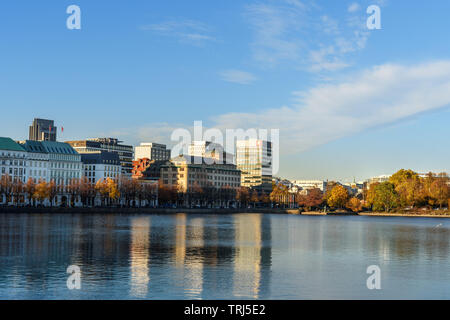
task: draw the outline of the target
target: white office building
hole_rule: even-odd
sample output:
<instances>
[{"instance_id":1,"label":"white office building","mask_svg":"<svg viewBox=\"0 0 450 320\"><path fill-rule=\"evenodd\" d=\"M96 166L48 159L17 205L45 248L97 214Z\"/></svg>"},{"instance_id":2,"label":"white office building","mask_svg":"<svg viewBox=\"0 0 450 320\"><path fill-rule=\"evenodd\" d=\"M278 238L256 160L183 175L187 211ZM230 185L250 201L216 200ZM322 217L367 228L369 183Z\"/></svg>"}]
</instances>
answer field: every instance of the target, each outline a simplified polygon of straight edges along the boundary
<instances>
[{"instance_id":1,"label":"white office building","mask_svg":"<svg viewBox=\"0 0 450 320\"><path fill-rule=\"evenodd\" d=\"M146 158L150 160L161 161L170 160L171 156L171 150L167 149L166 145L162 144L154 143L141 143L140 146L136 146L134 152L134 160L137 161L140 159L144 159Z\"/></svg>"},{"instance_id":2,"label":"white office building","mask_svg":"<svg viewBox=\"0 0 450 320\"><path fill-rule=\"evenodd\" d=\"M81 157L83 164L83 175L87 178L90 183L94 184L101 180L111 179L118 183L121 176L121 164L120 159L118 154L113 152L97 151L98 152L82 153Z\"/></svg>"},{"instance_id":3,"label":"white office building","mask_svg":"<svg viewBox=\"0 0 450 320\"><path fill-rule=\"evenodd\" d=\"M237 168L242 171L241 178L241 185L246 187L257 188L261 189L267 192L271 192L272 188L272 143L268 141L253 139L247 140L239 140L236 144L236 160Z\"/></svg>"}]
</instances>

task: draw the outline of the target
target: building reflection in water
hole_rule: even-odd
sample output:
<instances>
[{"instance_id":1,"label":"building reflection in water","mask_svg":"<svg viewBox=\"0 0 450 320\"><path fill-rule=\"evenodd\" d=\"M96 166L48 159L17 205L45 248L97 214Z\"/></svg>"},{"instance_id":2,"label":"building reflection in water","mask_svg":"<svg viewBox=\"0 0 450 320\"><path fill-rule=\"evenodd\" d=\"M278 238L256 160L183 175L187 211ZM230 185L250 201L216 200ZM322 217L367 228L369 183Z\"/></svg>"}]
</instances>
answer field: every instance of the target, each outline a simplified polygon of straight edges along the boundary
<instances>
[{"instance_id":1,"label":"building reflection in water","mask_svg":"<svg viewBox=\"0 0 450 320\"><path fill-rule=\"evenodd\" d=\"M203 285L203 273L204 257L202 254L205 242L204 235L204 218L195 218L190 220L189 231L189 248L190 254L186 256L185 273L184 275L185 279L185 288L186 298L191 299L199 299L202 297Z\"/></svg>"},{"instance_id":2,"label":"building reflection in water","mask_svg":"<svg viewBox=\"0 0 450 320\"><path fill-rule=\"evenodd\" d=\"M259 297L261 274L261 250L262 246L261 225L261 215L236 215L234 218L236 227L235 234L235 248L234 265L233 288L233 295L238 298L248 297L256 299Z\"/></svg>"},{"instance_id":3,"label":"building reflection in water","mask_svg":"<svg viewBox=\"0 0 450 320\"><path fill-rule=\"evenodd\" d=\"M131 233L130 256L130 270L131 274L130 279L130 293L131 297L144 298L147 296L150 279L149 257L150 253L150 217L141 217L131 219Z\"/></svg>"},{"instance_id":4,"label":"building reflection in water","mask_svg":"<svg viewBox=\"0 0 450 320\"><path fill-rule=\"evenodd\" d=\"M178 268L183 268L184 266L186 254L186 214L176 214L175 221L176 226L175 229L175 266Z\"/></svg>"}]
</instances>

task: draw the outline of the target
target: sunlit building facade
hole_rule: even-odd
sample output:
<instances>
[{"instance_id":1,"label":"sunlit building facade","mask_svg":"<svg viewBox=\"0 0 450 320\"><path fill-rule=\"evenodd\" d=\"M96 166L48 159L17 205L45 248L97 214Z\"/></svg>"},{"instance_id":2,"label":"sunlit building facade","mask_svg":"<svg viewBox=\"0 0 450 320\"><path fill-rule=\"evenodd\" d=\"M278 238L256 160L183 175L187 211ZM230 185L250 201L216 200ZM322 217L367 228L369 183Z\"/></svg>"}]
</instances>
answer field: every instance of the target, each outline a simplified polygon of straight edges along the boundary
<instances>
[{"instance_id":1,"label":"sunlit building facade","mask_svg":"<svg viewBox=\"0 0 450 320\"><path fill-rule=\"evenodd\" d=\"M272 143L268 141L253 139L247 140L239 140L236 144L236 161L237 167L241 172L241 185L243 186L262 190L270 193L272 189Z\"/></svg>"},{"instance_id":2,"label":"sunlit building facade","mask_svg":"<svg viewBox=\"0 0 450 320\"><path fill-rule=\"evenodd\" d=\"M171 154L171 150L166 148L168 147L164 144L152 143L141 143L140 146L136 146L134 152L134 161L139 161L137 160L146 158L146 159L159 161L170 160Z\"/></svg>"}]
</instances>

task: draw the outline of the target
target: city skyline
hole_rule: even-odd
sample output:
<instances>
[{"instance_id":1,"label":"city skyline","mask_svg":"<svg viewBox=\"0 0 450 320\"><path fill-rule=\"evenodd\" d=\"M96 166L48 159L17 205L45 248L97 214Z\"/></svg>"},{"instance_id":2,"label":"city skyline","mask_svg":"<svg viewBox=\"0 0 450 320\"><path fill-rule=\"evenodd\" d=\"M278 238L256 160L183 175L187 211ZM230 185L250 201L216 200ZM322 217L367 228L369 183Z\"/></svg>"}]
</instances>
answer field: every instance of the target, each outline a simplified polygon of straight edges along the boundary
<instances>
[{"instance_id":1,"label":"city skyline","mask_svg":"<svg viewBox=\"0 0 450 320\"><path fill-rule=\"evenodd\" d=\"M2 97L1 135L18 140L27 139L30 120L35 117L55 120L57 128L64 127L64 134L59 133L59 141L79 140L94 137L116 137L135 147L142 142L161 142L171 147L170 134L175 128L190 128L195 120L204 120L205 127L230 128L238 127L279 128L281 145L280 170L278 176L290 179L325 179L346 181L359 180L395 172L401 168L410 168L418 172L448 171L449 145L450 48L444 32L450 27L445 15L450 4L442 1L432 7L418 2L403 4L390 1L351 1L313 7L311 1L265 1L241 3L211 4L205 1L189 5L179 1L164 3L87 2L77 1L82 11L82 30L69 30L65 27L67 0L57 4L27 3L28 11L22 9L23 1L1 5L1 32L4 41L1 85L6 89ZM379 4L382 14L382 30L364 30L366 8L371 4ZM316 36L313 42L308 36L312 31ZM111 12L105 15L106 4Z\"/></svg>"}]
</instances>

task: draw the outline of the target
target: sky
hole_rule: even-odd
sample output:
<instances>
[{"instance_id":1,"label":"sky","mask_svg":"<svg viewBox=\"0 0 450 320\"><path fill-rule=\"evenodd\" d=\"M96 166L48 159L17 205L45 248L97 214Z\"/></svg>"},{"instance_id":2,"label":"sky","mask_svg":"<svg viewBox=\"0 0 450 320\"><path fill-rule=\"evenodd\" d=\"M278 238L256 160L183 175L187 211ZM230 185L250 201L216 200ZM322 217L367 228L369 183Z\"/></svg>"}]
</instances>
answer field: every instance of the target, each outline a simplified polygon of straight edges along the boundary
<instances>
[{"instance_id":1,"label":"sky","mask_svg":"<svg viewBox=\"0 0 450 320\"><path fill-rule=\"evenodd\" d=\"M19 140L27 138L29 126L35 117L53 119L58 127L65 127L58 139L62 141L98 137L116 137L128 144L137 145L141 142L162 142L172 146L177 143L169 138L176 128L192 128L194 121L202 121L205 128L234 129L280 129L280 170L276 175L290 179L321 179L357 181L407 168L422 172L449 172L450 146L450 38L449 1L363 0L357 1L284 0L234 1L204 0L127 1L81 0L16 0L0 2L0 135ZM69 30L66 25L68 5L78 5L81 10L81 30ZM366 23L369 5L378 5L381 11L381 29L369 30Z\"/></svg>"}]
</instances>

